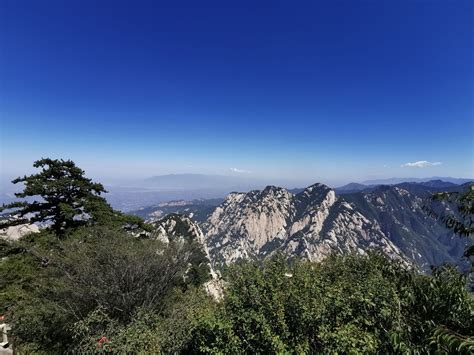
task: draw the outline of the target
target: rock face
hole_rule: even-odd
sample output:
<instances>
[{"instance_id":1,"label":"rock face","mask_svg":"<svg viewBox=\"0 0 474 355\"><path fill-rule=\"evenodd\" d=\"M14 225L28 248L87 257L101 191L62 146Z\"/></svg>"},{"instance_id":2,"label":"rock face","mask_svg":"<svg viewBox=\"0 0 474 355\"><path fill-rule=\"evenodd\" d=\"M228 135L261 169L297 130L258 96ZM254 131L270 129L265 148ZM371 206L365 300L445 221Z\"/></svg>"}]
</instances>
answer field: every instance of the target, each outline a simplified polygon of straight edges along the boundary
<instances>
[{"instance_id":1,"label":"rock face","mask_svg":"<svg viewBox=\"0 0 474 355\"><path fill-rule=\"evenodd\" d=\"M378 186L369 192L344 195L343 198L352 204L357 205L368 219L377 220L380 224L382 233L388 237L402 252L405 256L423 269L428 270L431 265L439 265L447 262L460 265L462 255L469 240L465 238L461 238L449 230L426 211L427 204L432 193L429 188L421 189L411 184L395 186ZM448 203L440 202L434 205L430 202L430 208L436 210L438 214L457 214L456 208Z\"/></svg>"},{"instance_id":2,"label":"rock face","mask_svg":"<svg viewBox=\"0 0 474 355\"><path fill-rule=\"evenodd\" d=\"M200 247L200 251L205 255L207 260L211 260L209 252L204 235L199 225L188 217L183 215L174 214L170 214L165 217L152 223L154 227L153 232L150 233L149 237L159 240L167 244L173 241L191 242ZM210 267L210 271L213 277L215 273L212 267Z\"/></svg>"},{"instance_id":3,"label":"rock face","mask_svg":"<svg viewBox=\"0 0 474 355\"><path fill-rule=\"evenodd\" d=\"M248 193L232 193L214 211L203 225L205 240L212 263L217 266L226 265L242 259L262 258L279 251L291 256L299 256L315 261L320 260L333 252L344 252L355 251L363 254L370 249L380 249L392 257L403 258L402 253L383 232L377 221L368 219L356 207L345 201L337 198L333 190L322 184L315 184L294 195L283 188L269 186L261 191L252 191Z\"/></svg>"},{"instance_id":4,"label":"rock face","mask_svg":"<svg viewBox=\"0 0 474 355\"><path fill-rule=\"evenodd\" d=\"M39 228L37 225L33 224L22 224L20 225L14 226L3 229L0 229L0 238L1 238L9 240L17 240L23 236L30 233L37 233L39 232Z\"/></svg>"},{"instance_id":5,"label":"rock face","mask_svg":"<svg viewBox=\"0 0 474 355\"><path fill-rule=\"evenodd\" d=\"M173 241L194 243L199 248L196 250L197 258L192 258L200 264L199 267L203 267L206 263L211 277L211 279L203 285L208 293L217 299L221 299L223 290L222 284L218 274L213 267L210 261L211 259L205 240L204 234L198 224L185 215L170 214L165 217L152 223L154 230L150 233L149 237L157 239L167 244Z\"/></svg>"},{"instance_id":6,"label":"rock face","mask_svg":"<svg viewBox=\"0 0 474 355\"><path fill-rule=\"evenodd\" d=\"M151 238L159 240L165 243L169 243L170 241L179 239L196 241L201 245L205 245L204 236L198 224L191 220L189 217L172 213L159 220L152 222L154 228L150 235Z\"/></svg>"},{"instance_id":7,"label":"rock face","mask_svg":"<svg viewBox=\"0 0 474 355\"><path fill-rule=\"evenodd\" d=\"M300 257L315 261L319 261L332 253L345 253L354 251L362 254L372 249L381 250L391 257L401 259L426 271L432 266L448 262L463 266L462 255L469 240L455 235L425 210L427 201L437 189L419 184L406 183L393 186L374 186L367 190L337 196L334 190L323 184L315 184L304 189L291 192L283 188L272 186L246 193L230 193L222 203L210 210L208 205L200 213L200 220L185 216L173 214L154 222L156 230L153 236L166 242L177 236L185 236L201 244L214 270L242 259L261 259L280 251L290 257ZM447 213L456 213L456 209L448 203L440 202L435 208L438 214ZM458 185L457 190L461 191L466 187Z\"/></svg>"}]
</instances>

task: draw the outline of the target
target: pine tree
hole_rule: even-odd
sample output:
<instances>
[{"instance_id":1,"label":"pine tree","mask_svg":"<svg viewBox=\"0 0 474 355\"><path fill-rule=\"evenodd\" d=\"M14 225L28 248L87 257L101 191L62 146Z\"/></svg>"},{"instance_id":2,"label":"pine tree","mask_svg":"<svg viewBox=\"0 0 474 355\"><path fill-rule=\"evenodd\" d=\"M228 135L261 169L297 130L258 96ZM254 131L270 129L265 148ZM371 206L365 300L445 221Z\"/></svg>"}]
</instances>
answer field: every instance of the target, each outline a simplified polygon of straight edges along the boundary
<instances>
[{"instance_id":1,"label":"pine tree","mask_svg":"<svg viewBox=\"0 0 474 355\"><path fill-rule=\"evenodd\" d=\"M0 228L4 228L25 223L40 222L50 224L52 229L59 235L63 235L67 229L86 223L89 219L94 219L97 213L102 214L106 211L113 211L101 194L107 192L102 184L93 182L84 176L84 171L77 167L73 161L69 160L44 158L34 162L33 167L42 169L39 173L17 178L11 182L15 184L24 183L23 191L14 195L19 198L34 197L34 202L23 201L7 204L0 207L0 212L6 212L4 221L0 222Z\"/></svg>"}]
</instances>

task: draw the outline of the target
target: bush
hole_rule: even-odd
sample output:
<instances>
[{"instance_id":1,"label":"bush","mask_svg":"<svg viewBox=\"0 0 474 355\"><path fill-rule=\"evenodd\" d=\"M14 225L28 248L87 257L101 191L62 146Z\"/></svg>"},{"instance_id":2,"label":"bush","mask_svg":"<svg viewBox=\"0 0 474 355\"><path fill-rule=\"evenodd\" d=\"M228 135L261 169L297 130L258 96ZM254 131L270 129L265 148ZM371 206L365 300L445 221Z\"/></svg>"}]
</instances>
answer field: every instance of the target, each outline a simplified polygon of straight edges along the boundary
<instances>
[{"instance_id":1,"label":"bush","mask_svg":"<svg viewBox=\"0 0 474 355\"><path fill-rule=\"evenodd\" d=\"M75 343L74 350L83 353L92 353L104 350L99 342L101 339L106 341L108 350L112 349L114 352L127 353L187 353L189 349L189 339L199 323L210 314L215 306L213 300L200 288L192 288L185 291L175 290L174 295L169 297L174 300L165 311L160 314L150 309L143 308L138 310L129 323L122 325L107 315L104 309L98 308L82 320L74 324L73 328Z\"/></svg>"},{"instance_id":2,"label":"bush","mask_svg":"<svg viewBox=\"0 0 474 355\"><path fill-rule=\"evenodd\" d=\"M263 353L378 353L411 352L428 353L438 347L433 341L433 336L438 327L444 326L466 338L473 335L473 300L466 291L464 278L452 267L444 267L434 272L433 276L422 275L413 270L407 270L396 262L378 254L366 256L355 255L331 257L318 264L302 262L289 266L281 256L266 262L261 266L256 263L247 263L231 268L227 277L228 283L223 302L211 318L206 320L193 335L192 345L196 351L233 353L238 352Z\"/></svg>"},{"instance_id":3,"label":"bush","mask_svg":"<svg viewBox=\"0 0 474 355\"><path fill-rule=\"evenodd\" d=\"M63 353L67 351L87 353L249 353L469 353L473 348L473 297L466 290L465 278L448 265L433 271L432 275L423 275L379 254L332 256L319 263L296 261L290 265L281 255L263 262L245 262L231 267L223 274L226 287L223 300L217 302L209 297L200 285L208 278L194 278L195 270L203 268L202 251L196 245L182 240L165 245L153 240L131 237L120 228L102 226L79 229L62 241L40 234L34 244L28 236L18 245L7 250L0 269L0 276L4 277L2 299L8 306L8 322L12 324L17 349L26 353Z\"/></svg>"},{"instance_id":4,"label":"bush","mask_svg":"<svg viewBox=\"0 0 474 355\"><path fill-rule=\"evenodd\" d=\"M171 242L167 245L155 240L132 237L121 229L108 226L98 226L79 229L69 235L64 241L39 234L34 244L30 236L21 241L18 247L19 252L9 256L2 261L0 271L2 277L2 300L7 312L7 320L12 326L12 332L14 339L20 350L28 348L51 351L56 349L61 352L74 346L74 324L88 318L94 311L99 310L122 328L134 322L140 310L160 314L173 303L177 290L184 292L197 281L187 273L196 271L195 255L200 253L195 244L184 241ZM209 280L209 272L205 280L202 272L201 281Z\"/></svg>"}]
</instances>

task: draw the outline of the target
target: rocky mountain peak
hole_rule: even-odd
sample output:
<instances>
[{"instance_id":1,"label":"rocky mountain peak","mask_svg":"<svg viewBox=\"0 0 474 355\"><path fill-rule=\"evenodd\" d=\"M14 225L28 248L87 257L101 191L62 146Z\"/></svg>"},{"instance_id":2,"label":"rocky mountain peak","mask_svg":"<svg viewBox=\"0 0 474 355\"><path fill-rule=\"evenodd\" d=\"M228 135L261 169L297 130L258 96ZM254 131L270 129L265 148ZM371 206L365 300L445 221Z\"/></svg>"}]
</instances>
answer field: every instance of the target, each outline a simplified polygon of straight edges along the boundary
<instances>
[{"instance_id":1,"label":"rocky mountain peak","mask_svg":"<svg viewBox=\"0 0 474 355\"><path fill-rule=\"evenodd\" d=\"M199 226L187 216L172 213L159 220L152 223L154 229L150 237L160 240L168 244L172 240L180 239L195 240L204 245L204 236Z\"/></svg>"},{"instance_id":2,"label":"rocky mountain peak","mask_svg":"<svg viewBox=\"0 0 474 355\"><path fill-rule=\"evenodd\" d=\"M304 192L311 193L314 191L320 192L321 191L327 191L332 190L330 187L324 184L320 183L316 183L307 187L302 191Z\"/></svg>"},{"instance_id":3,"label":"rocky mountain peak","mask_svg":"<svg viewBox=\"0 0 474 355\"><path fill-rule=\"evenodd\" d=\"M271 185L267 185L261 192L261 194L262 196L267 195L272 195L277 196L291 194L284 188Z\"/></svg>"},{"instance_id":4,"label":"rocky mountain peak","mask_svg":"<svg viewBox=\"0 0 474 355\"><path fill-rule=\"evenodd\" d=\"M444 262L455 262L460 259L466 243L459 238L454 238L452 233L425 212L426 196L430 196L432 187L406 183L391 186L381 185L363 191L336 196L335 191L324 184L316 184L292 192L280 187L268 186L262 190L255 190L245 193L234 192L228 195L223 202L209 210L199 225L186 216L171 215L156 222L157 235L169 241L179 235L197 240L202 244L214 267L230 264L241 259L263 258L280 251L291 257L297 256L313 260L320 260L332 253L343 253L352 252L363 253L373 249L381 250L388 255L417 265L428 271L431 265L439 265ZM452 207L444 203L437 206L444 211Z\"/></svg>"},{"instance_id":5,"label":"rocky mountain peak","mask_svg":"<svg viewBox=\"0 0 474 355\"><path fill-rule=\"evenodd\" d=\"M295 195L280 187L268 186L263 191L254 191L244 194L231 194L222 204L217 207L203 226L206 241L212 260L217 264L228 264L240 259L264 257L279 251L295 256L299 255L315 261L335 251L352 250L363 252L368 248L380 248L388 250L392 255L398 255L397 249L380 230L377 224L370 221L348 203L337 199L334 190L323 184L314 184Z\"/></svg>"},{"instance_id":6,"label":"rocky mountain peak","mask_svg":"<svg viewBox=\"0 0 474 355\"><path fill-rule=\"evenodd\" d=\"M296 204L303 208L299 208L300 211L304 211L309 207L318 207L322 202L327 200L330 205L331 205L335 202L336 198L335 192L329 187L323 184L313 184L302 191L295 196Z\"/></svg>"}]
</instances>

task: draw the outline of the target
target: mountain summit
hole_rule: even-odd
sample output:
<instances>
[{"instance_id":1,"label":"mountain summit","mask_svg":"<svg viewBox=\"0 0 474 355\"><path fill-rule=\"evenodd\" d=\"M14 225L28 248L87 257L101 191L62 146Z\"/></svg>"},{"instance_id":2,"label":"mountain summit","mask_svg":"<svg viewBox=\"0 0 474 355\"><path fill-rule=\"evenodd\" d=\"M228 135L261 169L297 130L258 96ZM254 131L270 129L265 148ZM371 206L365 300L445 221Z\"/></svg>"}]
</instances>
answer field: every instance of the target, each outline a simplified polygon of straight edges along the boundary
<instances>
[{"instance_id":1,"label":"mountain summit","mask_svg":"<svg viewBox=\"0 0 474 355\"><path fill-rule=\"evenodd\" d=\"M388 255L398 258L403 258L402 253L382 231L378 221L368 219L354 206L342 199L336 197L334 190L323 184L315 184L294 195L282 187L267 186L264 190L229 194L223 203L218 206L203 225L206 241L213 263L218 264L228 264L241 259L260 258L279 251L292 256L301 256L311 260L320 260L333 252L363 252L369 249L381 249Z\"/></svg>"},{"instance_id":2,"label":"mountain summit","mask_svg":"<svg viewBox=\"0 0 474 355\"><path fill-rule=\"evenodd\" d=\"M170 212L190 216L203 232L202 242L213 266L217 268L244 259L261 259L278 252L284 253L289 257L301 257L311 260L320 260L332 253L345 253L350 252L365 253L369 250L377 249L394 258L401 259L426 271L435 266L447 262L463 265L461 260L466 244L466 239L460 238L424 210L433 193L447 190L452 191L462 190L466 187L438 181L424 183L404 183L396 185L371 186L361 191L351 191L352 185L346 192L338 194L327 185L316 183L304 189L288 190L280 187L268 186L261 190L229 193L223 201L195 202L183 203L171 206L158 206L144 210L140 215L153 221ZM447 202L440 202L437 208L456 214L456 209Z\"/></svg>"}]
</instances>

